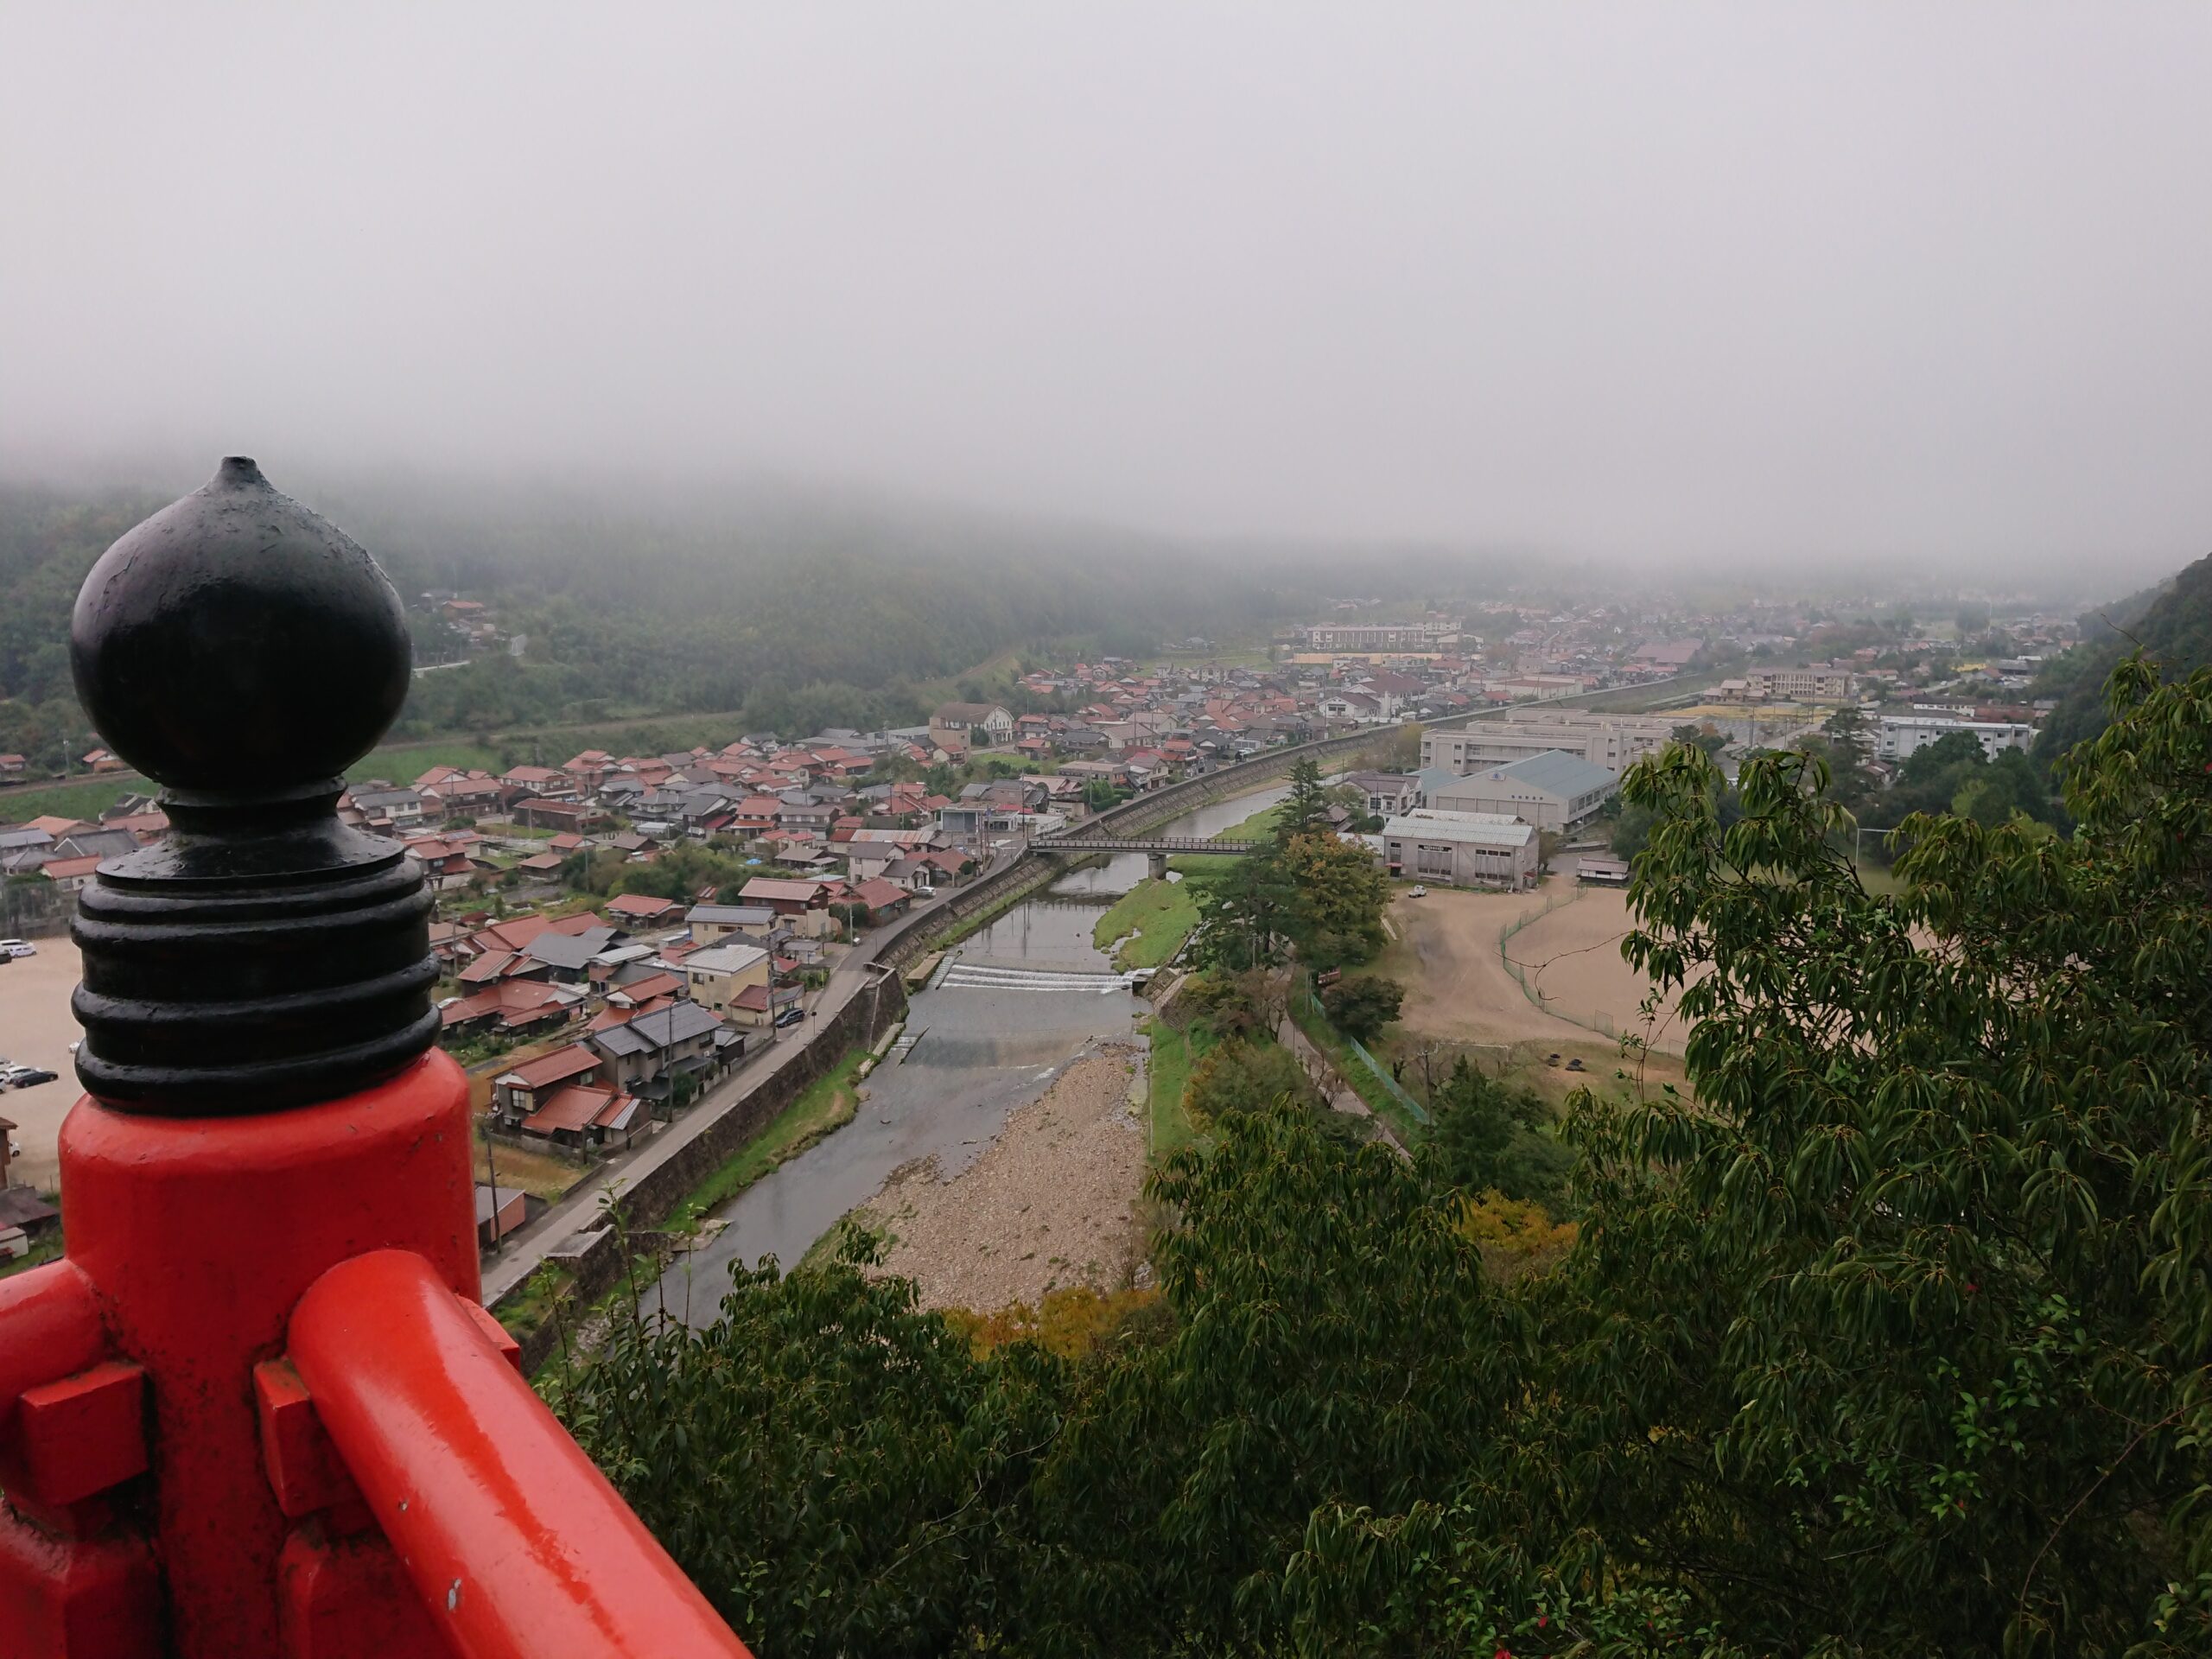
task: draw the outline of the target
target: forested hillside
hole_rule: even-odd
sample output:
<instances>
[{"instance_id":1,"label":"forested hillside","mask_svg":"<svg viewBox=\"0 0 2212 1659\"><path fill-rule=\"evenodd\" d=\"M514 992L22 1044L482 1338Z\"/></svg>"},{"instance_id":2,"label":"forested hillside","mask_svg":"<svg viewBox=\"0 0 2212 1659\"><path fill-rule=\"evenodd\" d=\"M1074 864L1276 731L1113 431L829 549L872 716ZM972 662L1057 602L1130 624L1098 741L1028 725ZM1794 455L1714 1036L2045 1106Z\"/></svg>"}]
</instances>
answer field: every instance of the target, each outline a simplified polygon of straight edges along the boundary
<instances>
[{"instance_id":1,"label":"forested hillside","mask_svg":"<svg viewBox=\"0 0 2212 1659\"><path fill-rule=\"evenodd\" d=\"M2082 619L2083 643L2046 668L2035 687L2037 696L2059 697L2059 706L2039 729L2035 757L2048 766L2076 744L2101 732L2108 721L2102 690L2115 664L2139 645L2148 657L2173 674L2183 675L2212 662L2212 555L2185 568L2170 582L2132 595Z\"/></svg>"},{"instance_id":2,"label":"forested hillside","mask_svg":"<svg viewBox=\"0 0 2212 1659\"><path fill-rule=\"evenodd\" d=\"M1007 518L784 487L714 495L695 490L639 489L625 493L410 484L301 494L372 549L416 611L419 658L437 661L448 646L420 595L457 591L492 605L505 633L526 637L524 652L419 677L397 737L667 712L743 710L748 726L789 729L918 720L976 664L1050 642L1130 655L1154 651L1166 636L1262 632L1309 599L1171 543L1110 529ZM111 540L166 499L143 489L91 498L20 486L0 491L0 745L48 769L89 737L70 691L66 640L68 611L85 572Z\"/></svg>"}]
</instances>

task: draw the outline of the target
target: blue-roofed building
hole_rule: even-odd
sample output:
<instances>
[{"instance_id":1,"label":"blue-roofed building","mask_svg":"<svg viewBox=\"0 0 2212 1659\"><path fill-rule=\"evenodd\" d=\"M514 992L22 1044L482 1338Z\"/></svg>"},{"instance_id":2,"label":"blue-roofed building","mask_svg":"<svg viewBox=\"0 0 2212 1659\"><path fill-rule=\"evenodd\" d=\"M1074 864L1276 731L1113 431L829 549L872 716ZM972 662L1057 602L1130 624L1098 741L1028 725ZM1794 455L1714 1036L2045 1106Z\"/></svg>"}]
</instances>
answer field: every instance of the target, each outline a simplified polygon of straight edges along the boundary
<instances>
[{"instance_id":1,"label":"blue-roofed building","mask_svg":"<svg viewBox=\"0 0 2212 1659\"><path fill-rule=\"evenodd\" d=\"M1554 750L1540 753L1510 763L1486 768L1424 789L1426 807L1445 811L1507 814L1544 830L1566 831L1595 816L1618 787L1618 776L1605 768L1565 752Z\"/></svg>"}]
</instances>

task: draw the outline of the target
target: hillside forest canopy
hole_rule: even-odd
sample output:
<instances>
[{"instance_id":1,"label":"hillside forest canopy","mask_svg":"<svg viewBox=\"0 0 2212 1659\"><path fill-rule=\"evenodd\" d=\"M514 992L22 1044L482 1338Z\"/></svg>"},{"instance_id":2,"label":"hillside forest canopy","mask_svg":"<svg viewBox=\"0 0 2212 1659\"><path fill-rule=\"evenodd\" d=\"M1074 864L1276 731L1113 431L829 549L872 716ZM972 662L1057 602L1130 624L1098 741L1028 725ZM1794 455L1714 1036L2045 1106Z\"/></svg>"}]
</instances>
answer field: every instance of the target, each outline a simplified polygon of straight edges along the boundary
<instances>
[{"instance_id":1,"label":"hillside forest canopy","mask_svg":"<svg viewBox=\"0 0 2212 1659\"><path fill-rule=\"evenodd\" d=\"M801 734L830 727L920 722L939 701L995 692L1024 652L1138 656L1195 632L1262 638L1314 596L1229 558L1193 562L1174 545L1121 531L767 489L730 499L665 493L621 507L577 492L414 487L304 493L302 498L371 548L409 604L419 664L452 661L456 642L421 595L465 593L495 608L503 633L524 639L520 658L494 649L468 664L417 677L394 739L695 711L735 715L746 728ZM0 486L0 746L50 770L92 737L73 696L67 652L68 616L85 573L113 539L169 499L145 490L87 493Z\"/></svg>"}]
</instances>

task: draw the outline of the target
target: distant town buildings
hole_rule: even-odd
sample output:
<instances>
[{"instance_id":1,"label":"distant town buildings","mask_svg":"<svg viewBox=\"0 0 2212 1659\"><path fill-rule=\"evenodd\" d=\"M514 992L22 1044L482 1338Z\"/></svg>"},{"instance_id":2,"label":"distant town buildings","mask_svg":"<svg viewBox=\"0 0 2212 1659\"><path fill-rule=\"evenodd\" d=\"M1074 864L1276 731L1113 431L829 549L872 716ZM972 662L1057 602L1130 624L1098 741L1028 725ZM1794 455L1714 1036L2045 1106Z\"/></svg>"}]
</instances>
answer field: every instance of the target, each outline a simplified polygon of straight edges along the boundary
<instances>
[{"instance_id":1,"label":"distant town buildings","mask_svg":"<svg viewBox=\"0 0 2212 1659\"><path fill-rule=\"evenodd\" d=\"M1436 651L1447 643L1456 642L1459 632L1459 625L1436 621L1402 623L1317 624L1299 630L1300 642L1313 651L1428 652Z\"/></svg>"}]
</instances>

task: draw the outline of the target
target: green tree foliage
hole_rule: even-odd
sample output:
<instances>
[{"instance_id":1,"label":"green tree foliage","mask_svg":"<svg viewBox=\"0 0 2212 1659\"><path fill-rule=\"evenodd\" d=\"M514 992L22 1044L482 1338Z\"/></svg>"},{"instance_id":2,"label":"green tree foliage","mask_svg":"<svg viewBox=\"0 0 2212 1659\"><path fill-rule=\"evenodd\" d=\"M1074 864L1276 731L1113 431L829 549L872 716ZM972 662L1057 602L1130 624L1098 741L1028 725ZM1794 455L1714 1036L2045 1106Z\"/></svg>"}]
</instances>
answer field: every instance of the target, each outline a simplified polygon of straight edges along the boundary
<instances>
[{"instance_id":1,"label":"green tree foliage","mask_svg":"<svg viewBox=\"0 0 2212 1659\"><path fill-rule=\"evenodd\" d=\"M1637 888L1630 959L1681 993L1697 1105L1666 1099L1618 1120L1581 1111L1591 1212L1569 1272L1551 1286L1569 1340L1578 1300L1611 1329L1586 1356L1620 1392L1616 1408L1586 1398L1550 1430L1605 1443L1585 1523L1698 1592L1747 1646L1852 1652L2192 1652L2212 1634L2212 1538L2196 1493L2209 1475L2212 1217L2203 1202L2212 995L2202 963L2212 942L2212 673L2160 691L2135 667L2115 683L2120 720L2080 769L2070 801L2084 828L2075 842L1956 818L1913 821L1904 897L1871 899L1827 842L1833 807L1807 791L1802 757L1769 756L1745 767L1742 820L1722 830L1705 760L1679 748L1631 776L1629 793L1662 815Z\"/></svg>"},{"instance_id":2,"label":"green tree foliage","mask_svg":"<svg viewBox=\"0 0 2212 1659\"><path fill-rule=\"evenodd\" d=\"M1198 886L1192 897L1202 918L1192 937L1190 958L1194 967L1217 973L1233 974L1281 963L1300 924L1296 912L1300 894L1278 861L1261 854L1236 860L1225 875Z\"/></svg>"},{"instance_id":3,"label":"green tree foliage","mask_svg":"<svg viewBox=\"0 0 2212 1659\"><path fill-rule=\"evenodd\" d=\"M1726 747L1728 740L1708 723L1701 725L1694 722L1686 722L1674 727L1670 734L1671 742L1698 748L1708 755L1716 755Z\"/></svg>"},{"instance_id":4,"label":"green tree foliage","mask_svg":"<svg viewBox=\"0 0 2212 1659\"><path fill-rule=\"evenodd\" d=\"M759 872L738 857L685 841L667 848L648 862L632 862L614 849L581 852L564 861L561 876L567 886L601 897L638 894L690 903L704 890L734 890Z\"/></svg>"},{"instance_id":5,"label":"green tree foliage","mask_svg":"<svg viewBox=\"0 0 2212 1659\"><path fill-rule=\"evenodd\" d=\"M1294 837L1328 833L1330 801L1320 779L1319 763L1308 756L1294 761L1290 776L1289 792L1275 810L1272 834L1274 848L1279 850L1287 849Z\"/></svg>"},{"instance_id":6,"label":"green tree foliage","mask_svg":"<svg viewBox=\"0 0 2212 1659\"><path fill-rule=\"evenodd\" d=\"M1038 1455L1052 1443L1064 1401L1060 1364L1034 1344L1012 1344L985 1365L944 1319L918 1308L911 1281L868 1276L876 1242L855 1234L830 1263L790 1276L737 1268L718 1323L702 1334L654 1321L619 1320L595 1363L553 1392L570 1429L704 1592L764 1656L933 1656L956 1650L969 1630L1002 1627L1027 1591L1020 1545Z\"/></svg>"},{"instance_id":7,"label":"green tree foliage","mask_svg":"<svg viewBox=\"0 0 2212 1659\"><path fill-rule=\"evenodd\" d=\"M1272 863L1294 893L1287 929L1301 957L1319 968L1364 961L1379 950L1384 941L1381 923L1389 899L1389 882L1364 844L1343 839L1326 830L1292 836L1276 853L1244 861Z\"/></svg>"},{"instance_id":8,"label":"green tree foliage","mask_svg":"<svg viewBox=\"0 0 2212 1659\"><path fill-rule=\"evenodd\" d=\"M1828 798L1851 810L1862 826L1901 831L1897 836L1866 837L1868 855L1886 859L1903 852L1910 842L1902 827L1916 814L1954 813L1992 828L2018 815L2048 826L2063 825L2066 817L2035 766L2023 751L2006 750L1992 762L1974 734L1953 731L1918 750L1902 763L1895 783L1885 791L1866 786L1857 769L1832 773ZM1807 753L1830 753L1805 745Z\"/></svg>"},{"instance_id":9,"label":"green tree foliage","mask_svg":"<svg viewBox=\"0 0 2212 1659\"><path fill-rule=\"evenodd\" d=\"M1363 976L1340 980L1324 989L1319 999L1332 1025L1363 1044L1373 1044L1398 1017L1407 989L1401 982L1382 976Z\"/></svg>"},{"instance_id":10,"label":"green tree foliage","mask_svg":"<svg viewBox=\"0 0 2212 1659\"><path fill-rule=\"evenodd\" d=\"M2212 556L2196 561L2159 588L2139 593L2082 619L2082 643L2043 670L2033 689L2035 696L2056 697L2058 703L2039 726L2034 755L2048 770L2077 745L2101 734L2109 716L2102 694L2108 677L2125 655L2139 650L2171 677L2181 677L2212 663Z\"/></svg>"},{"instance_id":11,"label":"green tree foliage","mask_svg":"<svg viewBox=\"0 0 2212 1659\"><path fill-rule=\"evenodd\" d=\"M1400 1513L1427 1492L1447 1489L1498 1419L1488 1357L1495 1332L1475 1245L1382 1146L1344 1147L1326 1138L1310 1117L1277 1110L1230 1120L1212 1154L1179 1154L1150 1185L1153 1198L1184 1217L1155 1253L1161 1286L1176 1318L1169 1341L1134 1350L1095 1378L1067 1423L1042 1482L1039 1520L1055 1579L1033 1633L1040 1652L1343 1653L1358 1636L1328 1609L1306 1606L1313 1567L1303 1559L1313 1516L1346 1509Z\"/></svg>"},{"instance_id":12,"label":"green tree foliage","mask_svg":"<svg viewBox=\"0 0 2212 1659\"><path fill-rule=\"evenodd\" d=\"M1632 860L1646 848L1656 816L1649 809L1631 804L1623 804L1617 810L1610 833L1610 844L1616 856L1624 860Z\"/></svg>"},{"instance_id":13,"label":"green tree foliage","mask_svg":"<svg viewBox=\"0 0 2212 1659\"><path fill-rule=\"evenodd\" d=\"M1509 1198L1537 1202L1555 1217L1565 1215L1567 1179L1573 1154L1548 1130L1552 1116L1537 1095L1486 1077L1461 1055L1430 1103L1434 1120L1419 1150L1422 1176L1437 1189L1472 1197L1492 1192Z\"/></svg>"},{"instance_id":14,"label":"green tree foliage","mask_svg":"<svg viewBox=\"0 0 2212 1659\"><path fill-rule=\"evenodd\" d=\"M1953 769L1961 765L1974 766L1986 760L1986 751L1976 734L1952 730L1916 751L1903 762L1897 772L1897 784L1910 788L1955 775Z\"/></svg>"},{"instance_id":15,"label":"green tree foliage","mask_svg":"<svg viewBox=\"0 0 2212 1659\"><path fill-rule=\"evenodd\" d=\"M1216 1045L1193 1067L1185 1087L1184 1105L1196 1122L1216 1125L1231 1116L1257 1112L1282 1103L1315 1109L1322 1105L1304 1071L1289 1051L1266 1039L1230 1038Z\"/></svg>"}]
</instances>

